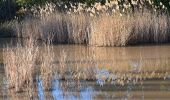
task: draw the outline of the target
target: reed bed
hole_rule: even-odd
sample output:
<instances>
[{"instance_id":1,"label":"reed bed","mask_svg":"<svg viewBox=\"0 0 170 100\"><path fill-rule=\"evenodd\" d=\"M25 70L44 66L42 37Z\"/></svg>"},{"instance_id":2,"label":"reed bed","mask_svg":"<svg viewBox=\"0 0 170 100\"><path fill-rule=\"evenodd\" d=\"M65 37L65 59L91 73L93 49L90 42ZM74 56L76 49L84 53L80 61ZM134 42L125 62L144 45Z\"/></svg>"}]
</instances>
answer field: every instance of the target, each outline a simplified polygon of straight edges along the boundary
<instances>
[{"instance_id":1,"label":"reed bed","mask_svg":"<svg viewBox=\"0 0 170 100\"><path fill-rule=\"evenodd\" d=\"M24 47L21 46L21 44L18 44L17 47L13 48L8 48L3 50L3 57L5 68L5 72L6 76L9 86L9 88L15 88L16 91L22 91L23 86L26 84L28 84L25 86L29 86L32 87L33 83L33 77L35 74L35 64L38 52L38 48L34 41L31 39L27 41L26 40Z\"/></svg>"},{"instance_id":2,"label":"reed bed","mask_svg":"<svg viewBox=\"0 0 170 100\"><path fill-rule=\"evenodd\" d=\"M1 32L13 32L12 36L26 38L29 40L25 43L19 43L16 48L10 48L4 49L3 54L3 58L5 66L5 71L7 78L9 81L10 87L14 87L17 91L22 90L24 83L28 83L32 88L33 81L37 72L37 68L39 72L38 78L42 79L45 88L49 89L51 84L52 83L48 82L54 78L61 79L96 80L101 78L102 80L117 80L116 82L123 84L122 82L128 80L130 74L132 77L140 78L138 75L144 76L145 76L144 70L142 64L140 67L139 73L135 76L132 75L133 70L129 70L133 67L127 60L123 63L119 64L113 59L109 66L113 66L113 68L103 68L104 64L98 62L98 51L92 50L90 56L83 59L79 58L80 62L72 65L68 65L67 60L67 55L64 50L60 51L60 56L58 60L59 61L55 61L53 48L49 44L54 42L59 44L63 43L72 44L84 44L94 46L125 46L133 44L148 43L164 43L169 42L170 34L169 30L170 30L169 24L170 20L166 14L147 11L139 11L138 13L128 14L116 13L112 14L108 14L108 12L105 12L106 9L100 6L100 7L96 5L96 8L85 9L86 11L62 13L52 10L49 13L48 10L44 12L43 11L37 12L40 15L32 17L28 17L21 21L16 20L12 22L6 23L0 26L0 33ZM148 65L151 68L155 67L154 72L148 68L147 72L154 77L157 70L159 70L160 66L164 66L168 69L168 63L161 65L163 61L158 62L153 65L147 62L141 60L140 63L143 62L144 67ZM36 39L40 39L48 43L43 46L45 49L41 51L37 43ZM90 66L83 63L84 59L89 59ZM146 75L146 78L151 78L151 77ZM125 66L124 68L120 68L120 66ZM9 29L13 31L7 31ZM3 29L6 31L2 31Z\"/></svg>"},{"instance_id":3,"label":"reed bed","mask_svg":"<svg viewBox=\"0 0 170 100\"><path fill-rule=\"evenodd\" d=\"M148 11L144 11L146 12L140 12L128 15L123 15L121 16L117 14L111 15L110 15L103 13L98 16L95 16L91 17L87 14L83 13L79 14L65 14L56 12L52 14L44 16L39 19L32 18L28 18L20 22L16 21L14 21L9 24L8 25L8 30L10 27L10 31L14 33L9 36L23 37L26 37L33 36L38 39L45 41L49 40L47 37L53 38L52 42L54 42L60 44L82 44L100 46L125 46L135 44L156 43L168 43L170 40L169 41L170 34L169 30L170 30L169 24L170 20L168 16L169 15L164 14L152 13ZM0 28L5 30L4 26ZM0 30L3 32L5 31Z\"/></svg>"},{"instance_id":4,"label":"reed bed","mask_svg":"<svg viewBox=\"0 0 170 100\"><path fill-rule=\"evenodd\" d=\"M32 98L35 85L35 79L39 82L42 81L43 86L43 90L50 90L53 86L52 82L58 80L65 80L69 82L74 81L74 86L79 85L80 80L90 80L97 81L100 85L104 85L104 83L109 81L113 84L117 84L124 85L132 82L134 84L140 81L147 79L158 78L162 78L166 79L169 74L169 63L167 59L162 61L160 60L156 61L156 63L149 63L149 61L143 61L142 56L141 59L136 61L132 61L128 60L118 64L116 59L112 59L111 58L112 62L108 64L100 63L99 60L102 57L98 55L103 53L93 47L86 58L81 57L76 59L80 61L70 64L68 61L68 54L63 50L60 51L59 59L56 62L53 46L49 45L53 42L57 43L78 44L83 44L95 46L124 46L132 44L147 43L162 43L169 42L170 34L169 30L170 30L169 24L170 20L167 15L148 12L141 12L132 14L118 15L120 14L109 15L106 13L101 13L96 15L92 15L87 13L75 13L69 14L65 13L53 12L53 13L46 15L41 16L37 18L27 18L22 21L14 21L7 24L3 26L0 26L0 29L4 29L6 25L8 26L6 30L10 29L13 33L12 36L27 38L26 42L22 43L18 43L16 47L12 48L8 47L3 50L3 58L5 69L5 73L9 87L15 89L15 91L24 91L26 87L29 94ZM47 43L40 47L37 42L37 39L41 39ZM125 52L123 53L126 57L129 54ZM88 59L88 64L83 62ZM69 87L67 83L64 87ZM158 72L163 68L162 72ZM0 31L1 32L5 32L6 31ZM147 67L149 69L144 69ZM43 48L42 50L39 48ZM111 67L104 67L109 66Z\"/></svg>"},{"instance_id":5,"label":"reed bed","mask_svg":"<svg viewBox=\"0 0 170 100\"><path fill-rule=\"evenodd\" d=\"M70 6L66 5L62 6L60 4L47 3L43 6L34 6L30 9L22 9L25 11L29 10L31 13L22 20L15 19L14 21L8 22L1 24L0 29L0 33L9 36L24 37L28 37L32 36L37 39L40 39L46 41L51 40L51 42L59 43L59 44L63 43L72 44L82 44L100 46L124 46L133 44L150 43L166 43L170 41L170 29L169 25L170 21L167 11L168 8L163 4L166 2L161 2L157 6L153 6L155 1L145 0L147 1L132 1L120 2L115 0L111 1L106 0L106 2L103 6L101 3L96 3L90 7L84 4L79 3L77 4L69 4ZM64 12L62 12L57 10L57 7L61 7ZM52 40L47 38L54 38Z\"/></svg>"},{"instance_id":6,"label":"reed bed","mask_svg":"<svg viewBox=\"0 0 170 100\"><path fill-rule=\"evenodd\" d=\"M129 40L128 40L131 33L133 27L132 25L133 23L130 17L128 16L121 16L123 17L117 16L113 16L105 15L105 14L101 16L94 19L91 26L91 37L89 41L90 46L91 45L104 46L122 46L127 45Z\"/></svg>"}]
</instances>

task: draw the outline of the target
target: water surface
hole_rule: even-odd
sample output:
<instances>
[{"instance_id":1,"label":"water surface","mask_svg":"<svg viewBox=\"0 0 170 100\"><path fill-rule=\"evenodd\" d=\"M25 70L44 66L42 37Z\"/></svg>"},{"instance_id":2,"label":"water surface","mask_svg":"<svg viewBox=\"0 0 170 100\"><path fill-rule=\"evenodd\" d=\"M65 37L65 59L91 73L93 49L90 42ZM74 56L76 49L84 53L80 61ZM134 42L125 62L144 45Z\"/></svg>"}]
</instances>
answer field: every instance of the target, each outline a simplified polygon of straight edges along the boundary
<instances>
[{"instance_id":1,"label":"water surface","mask_svg":"<svg viewBox=\"0 0 170 100\"><path fill-rule=\"evenodd\" d=\"M118 100L122 99L125 100L130 99L128 100L135 99L147 99L151 100L169 99L170 97L170 52L169 54L170 48L170 44L164 45L148 45L142 46L116 47L94 47L82 45L53 45L54 49L55 60L54 62L58 67L60 59L63 55L62 51L66 55L65 60L68 70L76 70L77 68L83 73L85 73L88 78L82 78L80 81L72 79L69 75L72 76L72 74L68 74L68 80L61 80L53 77L50 81L52 83L50 91L45 91L41 78L37 78L35 92L33 98L36 99L44 100L44 98L59 100L70 99L77 100L81 99L82 100L116 99ZM15 48L16 43L16 39L2 38L4 39L0 39L0 64L1 62L0 71L0 88L1 86L0 97L2 99L12 99L14 98L23 99L24 96L26 100L29 98L28 93L22 92L24 93L18 93L6 92L7 85L5 84L3 64L2 55L2 49L5 49L6 45L12 44L11 48ZM96 80L90 80L94 78L95 76ZM42 51L44 47L40 47Z\"/></svg>"}]
</instances>

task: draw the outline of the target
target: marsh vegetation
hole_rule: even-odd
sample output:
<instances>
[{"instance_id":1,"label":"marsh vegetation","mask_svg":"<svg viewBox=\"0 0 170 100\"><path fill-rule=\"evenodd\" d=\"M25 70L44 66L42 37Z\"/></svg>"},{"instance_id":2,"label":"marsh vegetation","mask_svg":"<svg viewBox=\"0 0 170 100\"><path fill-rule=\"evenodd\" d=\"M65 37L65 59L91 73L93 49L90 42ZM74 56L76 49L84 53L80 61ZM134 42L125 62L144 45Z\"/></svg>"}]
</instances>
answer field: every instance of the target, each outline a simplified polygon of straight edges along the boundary
<instances>
[{"instance_id":1,"label":"marsh vegetation","mask_svg":"<svg viewBox=\"0 0 170 100\"><path fill-rule=\"evenodd\" d=\"M153 0L127 0L132 2L120 2L120 0L111 0L104 3L96 2L91 2L83 4L64 1L66 2L58 3L50 2L42 3L42 5L31 5L31 0L29 7L20 5L21 7L18 13L23 13L23 16L15 16L15 19L6 21L0 24L0 37L13 39L8 43L4 43L0 44L0 88L1 91L0 98L7 99L21 99L23 96L26 99L38 99L43 100L44 98L57 100L70 99L76 100L78 99L87 100L103 98L126 99L145 99L149 98L154 99L154 96L158 98L169 98L169 94L170 54L169 55L170 48L169 44L170 40L170 28L169 7L168 2L156 2ZM23 4L27 3L26 0Z\"/></svg>"},{"instance_id":2,"label":"marsh vegetation","mask_svg":"<svg viewBox=\"0 0 170 100\"><path fill-rule=\"evenodd\" d=\"M104 5L100 3L96 3L91 6L86 6L86 4L78 3L69 3L69 5L65 4L61 4L47 3L43 6L34 6L30 9L25 8L23 11L27 11L32 13L27 14L27 16L21 19L17 17L13 21L9 21L1 24L0 28L0 32L3 36L12 37L20 37L25 38L31 36L37 39L40 39L45 41L53 37L53 42L61 44L83 44L95 46L125 46L135 44L156 43L154 44L167 43L170 41L169 38L170 37L169 32L170 29L169 26L170 21L168 12L168 8L165 4L161 2L156 6L154 6L154 1L148 1L141 3L138 2L138 0L133 2L133 10L130 2L122 2L122 4L118 1L114 0L109 2ZM63 10L62 12L61 7Z\"/></svg>"},{"instance_id":3,"label":"marsh vegetation","mask_svg":"<svg viewBox=\"0 0 170 100\"><path fill-rule=\"evenodd\" d=\"M2 93L9 98L17 98L19 99L23 96L29 99L33 98L34 99L47 98L56 99L54 98L67 99L72 97L75 99L82 99L84 95L91 95L88 97L95 99L99 98L101 96L103 99L107 97L110 98L142 98L145 92L150 89L149 93L145 94L146 98L155 95L151 93L152 89L155 89L155 91L160 91L160 86L168 87L161 90L162 91L168 91L169 77L170 70L169 65L169 52L170 48L169 45L157 46L118 47L117 48L101 47L92 47L77 45L64 45L40 44L36 41L31 38L30 39L26 39L21 42L17 42L12 46L8 45L7 47L3 49L3 59L5 71L3 75L3 79L0 85L7 89L3 89ZM104 91L111 91L115 93L115 96L111 94L103 95ZM136 94L132 91L139 91L139 94ZM168 93L163 95L168 98ZM121 94L117 91L125 91ZM128 92L124 94L127 89ZM124 97L123 94L128 95ZM101 90L103 93L98 92ZM132 97L128 97L129 94ZM156 86L152 88L152 86Z\"/></svg>"}]
</instances>

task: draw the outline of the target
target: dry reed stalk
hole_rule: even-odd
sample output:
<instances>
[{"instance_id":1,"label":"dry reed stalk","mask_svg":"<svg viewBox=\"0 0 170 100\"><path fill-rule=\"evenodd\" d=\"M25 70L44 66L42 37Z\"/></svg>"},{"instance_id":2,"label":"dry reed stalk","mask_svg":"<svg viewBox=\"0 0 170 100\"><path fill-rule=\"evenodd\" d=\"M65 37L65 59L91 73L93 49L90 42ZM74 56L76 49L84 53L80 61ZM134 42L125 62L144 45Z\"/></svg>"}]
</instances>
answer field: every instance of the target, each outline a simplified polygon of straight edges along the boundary
<instances>
[{"instance_id":1,"label":"dry reed stalk","mask_svg":"<svg viewBox=\"0 0 170 100\"><path fill-rule=\"evenodd\" d=\"M65 15L64 17L62 14L58 13L56 14L52 14L47 17L43 18L41 18L39 27L41 27L41 31L42 32L41 34L41 38L39 39L46 40L44 41L48 40L49 35L55 37L53 38L55 42L60 43L66 43L68 38L66 27L64 20Z\"/></svg>"},{"instance_id":2,"label":"dry reed stalk","mask_svg":"<svg viewBox=\"0 0 170 100\"><path fill-rule=\"evenodd\" d=\"M73 14L69 15L68 18L67 16L65 20L66 20L68 35L68 43L73 43L78 44L87 43L88 39L89 22L89 17L87 15L83 14Z\"/></svg>"},{"instance_id":3,"label":"dry reed stalk","mask_svg":"<svg viewBox=\"0 0 170 100\"><path fill-rule=\"evenodd\" d=\"M7 25L5 25L9 28L13 27L11 29L15 31L14 34L15 35L19 37L33 37L37 39L41 39L45 41L50 40L47 38L51 36L54 37L52 42L54 41L57 43L66 43L71 44L69 43L78 44L84 44L102 46L125 46L130 44L147 43L163 43L168 42L170 41L169 36L170 38L170 28L169 26L170 20L168 17L168 15L148 12L149 11L145 11L143 12L139 12L132 15L125 15L121 16L116 14L112 15L108 15L107 13L103 13L97 16L91 17L90 17L84 13L78 14L65 14L56 12L44 17L40 17L39 19L35 19L29 18L24 20L20 22L14 21L12 25L13 26ZM21 34L16 34L16 33L20 33Z\"/></svg>"},{"instance_id":4,"label":"dry reed stalk","mask_svg":"<svg viewBox=\"0 0 170 100\"><path fill-rule=\"evenodd\" d=\"M121 16L116 16L118 15L111 16L105 15L101 15L93 20L91 26L91 33L90 37L91 37L89 41L90 45L105 46L124 46L129 44L148 43L161 43L168 42L170 34L169 33L169 29L170 29L168 25L169 21L169 18L165 15L161 15L153 14L149 12L142 12L144 13L138 12L140 13L136 13L132 16L133 15L125 16L127 15Z\"/></svg>"},{"instance_id":5,"label":"dry reed stalk","mask_svg":"<svg viewBox=\"0 0 170 100\"><path fill-rule=\"evenodd\" d=\"M35 73L35 65L36 59L38 52L38 46L36 45L34 40L30 39L26 41L27 46L26 44L23 48L20 43L19 45L18 43L17 47L13 48L8 48L3 50L3 58L5 66L5 73L8 80L9 87L14 87L16 91L24 90L23 89L23 85L24 86L26 82L27 86L32 86L33 84L33 76Z\"/></svg>"},{"instance_id":6,"label":"dry reed stalk","mask_svg":"<svg viewBox=\"0 0 170 100\"><path fill-rule=\"evenodd\" d=\"M91 35L90 35L91 37L89 41L90 45L105 46L122 46L126 45L127 41L132 29L132 23L130 22L130 18L128 17L113 16L105 15L101 15L101 16L94 19L91 25Z\"/></svg>"},{"instance_id":7,"label":"dry reed stalk","mask_svg":"<svg viewBox=\"0 0 170 100\"><path fill-rule=\"evenodd\" d=\"M169 18L165 15L164 14L162 15L152 14L148 12L143 12L145 13L136 13L133 18L134 19L133 30L131 34L129 43L131 44L146 43L162 43L167 42L170 40L168 39L170 35L169 32L170 27L168 26L169 20Z\"/></svg>"},{"instance_id":8,"label":"dry reed stalk","mask_svg":"<svg viewBox=\"0 0 170 100\"><path fill-rule=\"evenodd\" d=\"M59 64L57 68L58 72L58 77L61 79L67 79L67 71L69 74L70 69L69 71L70 68L66 65L66 61L67 55L64 50L60 52Z\"/></svg>"},{"instance_id":9,"label":"dry reed stalk","mask_svg":"<svg viewBox=\"0 0 170 100\"><path fill-rule=\"evenodd\" d=\"M14 31L14 36L19 37L28 38L32 38L39 39L41 36L42 30L40 26L40 21L37 19L28 18L24 19L24 20L20 22L16 21L13 23L13 29L15 32Z\"/></svg>"},{"instance_id":10,"label":"dry reed stalk","mask_svg":"<svg viewBox=\"0 0 170 100\"><path fill-rule=\"evenodd\" d=\"M43 85L44 89L50 89L51 87L51 82L49 82L53 80L53 76L55 72L54 69L54 54L53 47L49 45L46 44L43 46L44 50L42 50L41 55L40 71L40 75L43 82Z\"/></svg>"}]
</instances>

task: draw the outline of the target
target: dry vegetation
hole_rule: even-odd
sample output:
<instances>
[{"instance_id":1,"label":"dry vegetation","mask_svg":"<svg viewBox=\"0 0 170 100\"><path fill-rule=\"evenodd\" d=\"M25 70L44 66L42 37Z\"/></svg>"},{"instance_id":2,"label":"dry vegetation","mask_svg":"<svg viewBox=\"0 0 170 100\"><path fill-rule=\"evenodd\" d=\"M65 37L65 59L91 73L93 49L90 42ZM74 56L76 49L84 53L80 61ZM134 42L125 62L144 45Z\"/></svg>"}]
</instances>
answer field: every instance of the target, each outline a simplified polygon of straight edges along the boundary
<instances>
[{"instance_id":1,"label":"dry vegetation","mask_svg":"<svg viewBox=\"0 0 170 100\"><path fill-rule=\"evenodd\" d=\"M147 79L158 78L166 78L169 74L170 69L169 68L169 59L158 60L154 61L157 63L149 63L153 61L143 60L141 55L139 60L134 61L130 59L118 63L116 59L111 59L111 63L102 62L98 62L102 56L97 55L103 54L105 57L105 53L93 47L88 50L89 54L88 56L81 56L84 54L83 51L80 51L81 57L75 55L76 59L69 61L68 58L68 54L62 49L59 54L57 60L55 57L53 45L45 44L41 46L38 46L36 41L32 37L21 44L20 42L16 47L12 48L8 47L3 50L3 57L5 68L5 72L9 88L13 88L17 91L27 91L31 97L34 90L35 85L34 83L36 79L41 80L45 90L50 90L52 87L52 81L55 80L67 80L65 81L72 80L76 81L85 80L95 80L100 81L102 86L103 84L102 82L108 81L114 84L119 84L124 85L131 82L135 84L140 81ZM128 57L128 53L123 52L124 56ZM113 54L116 56L116 52Z\"/></svg>"},{"instance_id":2,"label":"dry vegetation","mask_svg":"<svg viewBox=\"0 0 170 100\"><path fill-rule=\"evenodd\" d=\"M5 71L7 78L9 82L9 86L10 88L15 87L16 91L19 91L25 83L30 83L34 80L32 80L33 76L35 73L35 65L36 59L38 52L38 48L32 39L29 40L25 42L27 42L25 46L23 48L19 43L16 48L8 48L3 51L3 55L5 67Z\"/></svg>"},{"instance_id":3,"label":"dry vegetation","mask_svg":"<svg viewBox=\"0 0 170 100\"><path fill-rule=\"evenodd\" d=\"M40 16L32 18L27 18L22 21L14 21L7 24L8 28L12 30L12 36L27 38L26 42L20 43L14 48L9 47L3 50L3 57L5 68L5 72L8 82L9 86L17 91L22 91L25 87L29 87L29 89L33 89L34 85L34 81L36 76L40 77L43 83L45 89L51 89L51 80L55 79L69 79L78 80L82 79L87 80L95 80L100 79L100 81L106 81L106 80L123 85L130 82L136 82L139 80L156 77L157 78L163 78L169 74L168 71L162 72L157 72L162 65L168 69L169 62L164 65L160 62L155 63L155 65L144 61L138 72L130 70L132 66L129 65L129 62L125 62L118 65L114 59L109 70L109 68L104 68L100 67L100 64L96 62L97 54L95 54L95 50L92 50L90 56L86 58L90 61L87 65L83 63L84 59L80 59L80 63L76 63L76 66L72 66L68 65L67 59L67 54L63 51L60 52L60 56L58 61L55 61L53 47L49 45L51 42L62 43L85 44L89 45L104 46L125 46L130 44L147 43L162 43L169 42L170 34L170 28L169 24L170 20L168 17L168 15L155 13L147 11L130 14L124 14L118 13L110 14L102 12L104 8L100 6L96 8L98 12L94 9L90 9L90 13L86 12L82 13L81 11L74 13L71 12L67 13L60 13L52 10L50 14L46 14L42 11L40 12ZM43 45L44 50L40 50L40 48L37 44L37 38L47 42L48 43ZM149 65L149 70L144 70L145 65ZM123 64L125 67L120 68ZM3 25L2 29L5 29ZM154 70L151 68L155 68Z\"/></svg>"},{"instance_id":4,"label":"dry vegetation","mask_svg":"<svg viewBox=\"0 0 170 100\"><path fill-rule=\"evenodd\" d=\"M170 28L168 24L169 24L170 20L167 15L161 14L163 15L152 14L149 12L146 12L142 13L136 13L132 15L122 15L124 16L115 15L111 16L106 14L101 14L100 16L92 17L87 16L89 15L83 14L72 14L66 15L58 13L54 14L51 15L38 20L39 19L27 19L21 22L19 22L15 21L12 26L14 27L10 30L13 30L13 36L22 37L29 37L30 35L35 37L35 38L44 40L44 41L48 40L48 36L54 37L52 41L56 43L81 44L93 45L100 46L124 46L132 44L147 43L165 43L170 41L169 39L170 35L169 32ZM19 34L16 33L21 33Z\"/></svg>"},{"instance_id":5,"label":"dry vegetation","mask_svg":"<svg viewBox=\"0 0 170 100\"><path fill-rule=\"evenodd\" d=\"M40 39L45 41L50 40L46 37L54 37L51 42L61 43L76 44L83 44L101 46L124 46L132 44L147 43L164 43L169 42L170 33L169 31L170 29L169 24L170 22L169 15L165 13L160 13L155 7L150 10L143 8L137 12L133 12L128 11L130 5L125 3L123 10L120 9L120 5L117 4L117 0L109 3L108 2L104 5L97 3L92 7L86 7L82 4L80 4L76 7L72 5L70 9L66 6L65 5L65 9L69 9L66 13L62 13L55 10L55 5L51 4L48 4L43 7L32 7L33 17L27 17L21 21L16 20L11 22L2 24L0 28L1 33L10 33L10 37L12 35L18 37L27 37L32 36L37 39ZM135 6L137 2L134 2Z\"/></svg>"}]
</instances>

